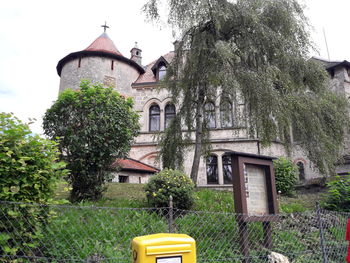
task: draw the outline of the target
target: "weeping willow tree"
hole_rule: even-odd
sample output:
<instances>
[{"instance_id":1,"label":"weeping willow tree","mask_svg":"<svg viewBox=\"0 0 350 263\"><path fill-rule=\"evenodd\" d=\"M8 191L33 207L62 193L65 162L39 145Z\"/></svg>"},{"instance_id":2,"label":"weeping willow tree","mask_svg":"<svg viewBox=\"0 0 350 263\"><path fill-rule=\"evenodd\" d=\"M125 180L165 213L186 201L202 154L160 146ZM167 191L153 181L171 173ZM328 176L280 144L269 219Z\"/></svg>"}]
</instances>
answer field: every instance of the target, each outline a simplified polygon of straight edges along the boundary
<instances>
[{"instance_id":1,"label":"weeping willow tree","mask_svg":"<svg viewBox=\"0 0 350 263\"><path fill-rule=\"evenodd\" d=\"M318 168L321 173L328 173L333 170L348 124L347 101L327 88L327 73L322 66L309 58L311 52L315 50L309 34L309 24L302 7L296 0L239 0L235 1L221 0L150 0L143 8L150 19L157 22L165 19L161 15L164 5L168 12L165 17L180 41L173 62L168 68L166 77L163 83L164 87L170 91L174 102L179 106L179 112L173 122L163 135L161 141L161 156L165 167L178 168L182 165L185 150L192 138L196 142L191 173L191 177L196 183L200 158L208 149L210 138L204 115L206 101L217 94L218 89L224 94L234 98L241 97L246 105L247 127L251 136L258 136L263 146L267 146L278 137L284 143L287 149L291 149L291 126L297 130L301 146L309 158ZM185 137L181 127L186 127Z\"/></svg>"}]
</instances>

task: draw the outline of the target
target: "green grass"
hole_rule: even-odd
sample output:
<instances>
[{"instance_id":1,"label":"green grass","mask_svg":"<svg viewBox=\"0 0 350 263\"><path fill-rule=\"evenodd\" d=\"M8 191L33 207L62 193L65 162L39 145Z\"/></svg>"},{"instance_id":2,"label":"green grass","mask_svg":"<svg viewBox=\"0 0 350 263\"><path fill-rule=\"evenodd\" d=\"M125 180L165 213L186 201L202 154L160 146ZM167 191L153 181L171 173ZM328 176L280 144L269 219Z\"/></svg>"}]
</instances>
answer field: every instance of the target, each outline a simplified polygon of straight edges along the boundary
<instances>
[{"instance_id":1,"label":"green grass","mask_svg":"<svg viewBox=\"0 0 350 263\"><path fill-rule=\"evenodd\" d=\"M96 202L82 202L81 205L107 206L108 207L120 207L139 208L148 206L145 193L143 189L144 185L140 184L118 183L107 183L107 190L104 194L103 198ZM69 195L69 185L65 182L61 182L58 186L55 196L56 199L68 199Z\"/></svg>"},{"instance_id":2,"label":"green grass","mask_svg":"<svg viewBox=\"0 0 350 263\"><path fill-rule=\"evenodd\" d=\"M42 241L43 247L42 255L53 258L51 262L63 262L67 260L85 261L90 257L94 255L101 259L108 258L116 262L130 262L130 241L137 236L168 231L168 225L167 214L149 209L134 209L148 206L142 184L108 183L108 188L102 200L95 202L85 202L72 207L68 206L60 206L51 208L57 214L47 227ZM206 189L197 189L194 193L195 201L192 210L200 212L185 212L174 216L174 230L178 233L183 233L192 236L197 241L197 254L200 262L210 262L220 260L220 262L240 262L239 241L239 231L235 216L229 212L234 212L233 195L232 191L221 191ZM274 223L279 230L274 236L275 249L283 253L297 253L288 255L296 262L304 262L301 257L308 256L308 262L318 262L318 255L305 255L306 244L312 247L319 247L318 233L317 229L313 230L305 236L302 230L294 224L295 219L284 214L284 219L279 223ZM315 201L319 198L316 194L303 194L293 198L279 197L281 212L301 212L307 209L314 210ZM251 245L251 254L259 257L265 254L262 246L263 230L261 223L250 223L248 227ZM333 227L326 234L328 239L340 243L343 237L343 230ZM56 199L68 199L67 184L62 182L56 192ZM313 218L304 218L304 213L299 222L310 222ZM262 258L253 260L255 262L267 262ZM338 262L335 258L331 263ZM97 207L110 207L106 209Z\"/></svg>"},{"instance_id":3,"label":"green grass","mask_svg":"<svg viewBox=\"0 0 350 263\"><path fill-rule=\"evenodd\" d=\"M283 212L289 213L296 212L303 212L309 210L313 210L313 212L316 208L316 203L320 201L321 199L321 194L323 193L307 193L297 192L295 196L293 197L280 196L278 199L280 207L280 211Z\"/></svg>"},{"instance_id":4,"label":"green grass","mask_svg":"<svg viewBox=\"0 0 350 263\"><path fill-rule=\"evenodd\" d=\"M222 191L206 189L201 189L194 192L195 200L194 205L192 209L198 211L202 211L223 212L234 212L233 193L229 191Z\"/></svg>"},{"instance_id":5,"label":"green grass","mask_svg":"<svg viewBox=\"0 0 350 263\"><path fill-rule=\"evenodd\" d=\"M146 196L142 184L116 183L107 183L107 190L101 200L97 202L85 202L81 205L107 206L110 207L124 207L135 208L148 207ZM197 189L194 193L194 204L191 210L201 211L222 212L234 212L234 208L233 193L230 191L224 191L208 189ZM290 213L297 212L303 212L307 210L314 210L316 206L316 202L320 200L320 193L299 193L294 197L279 196L279 200L280 212ZM69 191L67 183L61 182L56 192L56 199L68 199Z\"/></svg>"}]
</instances>

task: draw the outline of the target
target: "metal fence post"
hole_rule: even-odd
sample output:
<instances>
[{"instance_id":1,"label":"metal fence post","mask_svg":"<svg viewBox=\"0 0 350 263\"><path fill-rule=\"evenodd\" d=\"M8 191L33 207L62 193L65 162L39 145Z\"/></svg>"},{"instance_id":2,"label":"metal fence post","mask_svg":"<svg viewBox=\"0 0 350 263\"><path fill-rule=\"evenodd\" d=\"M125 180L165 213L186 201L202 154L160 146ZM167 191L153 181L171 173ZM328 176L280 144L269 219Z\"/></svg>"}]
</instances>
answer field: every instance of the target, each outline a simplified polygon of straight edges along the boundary
<instances>
[{"instance_id":1,"label":"metal fence post","mask_svg":"<svg viewBox=\"0 0 350 263\"><path fill-rule=\"evenodd\" d=\"M173 198L170 194L169 201L169 218L168 222L169 228L169 233L173 233L174 232L173 229Z\"/></svg>"},{"instance_id":2,"label":"metal fence post","mask_svg":"<svg viewBox=\"0 0 350 263\"><path fill-rule=\"evenodd\" d=\"M322 221L320 207L319 203L317 201L317 211L316 209L318 224L319 222L320 239L320 244L322 252L323 258L323 263L328 263L327 256L326 248L324 242L325 242L324 235L324 231Z\"/></svg>"}]
</instances>

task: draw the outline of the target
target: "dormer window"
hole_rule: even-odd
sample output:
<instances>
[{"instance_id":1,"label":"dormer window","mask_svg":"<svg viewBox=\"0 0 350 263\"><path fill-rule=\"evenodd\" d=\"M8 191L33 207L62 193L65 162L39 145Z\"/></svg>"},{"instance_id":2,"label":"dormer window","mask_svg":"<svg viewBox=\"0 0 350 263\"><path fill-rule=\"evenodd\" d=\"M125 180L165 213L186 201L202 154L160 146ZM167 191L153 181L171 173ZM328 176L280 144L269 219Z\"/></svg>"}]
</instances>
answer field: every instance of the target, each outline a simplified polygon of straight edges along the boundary
<instances>
[{"instance_id":1,"label":"dormer window","mask_svg":"<svg viewBox=\"0 0 350 263\"><path fill-rule=\"evenodd\" d=\"M167 69L165 65L163 65L159 67L158 70L158 80L161 80L165 77L166 73L166 69Z\"/></svg>"},{"instance_id":2,"label":"dormer window","mask_svg":"<svg viewBox=\"0 0 350 263\"><path fill-rule=\"evenodd\" d=\"M157 81L163 80L166 75L166 74L168 63L164 58L165 57L160 57L154 64L152 68L151 68L154 75Z\"/></svg>"}]
</instances>

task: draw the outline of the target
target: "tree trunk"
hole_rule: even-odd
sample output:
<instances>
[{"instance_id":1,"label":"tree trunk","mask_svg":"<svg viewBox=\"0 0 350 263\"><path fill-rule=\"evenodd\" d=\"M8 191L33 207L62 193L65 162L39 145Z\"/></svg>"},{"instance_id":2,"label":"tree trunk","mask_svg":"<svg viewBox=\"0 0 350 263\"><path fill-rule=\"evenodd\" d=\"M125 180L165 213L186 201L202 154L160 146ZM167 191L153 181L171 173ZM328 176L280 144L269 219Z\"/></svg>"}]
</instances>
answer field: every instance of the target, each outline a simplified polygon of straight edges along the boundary
<instances>
[{"instance_id":1,"label":"tree trunk","mask_svg":"<svg viewBox=\"0 0 350 263\"><path fill-rule=\"evenodd\" d=\"M195 138L195 148L192 167L191 172L191 178L195 184L196 185L197 185L197 181L199 168L200 158L202 153L202 149L203 129L203 113L204 95L199 94L199 96L196 113L197 113L196 117Z\"/></svg>"}]
</instances>

